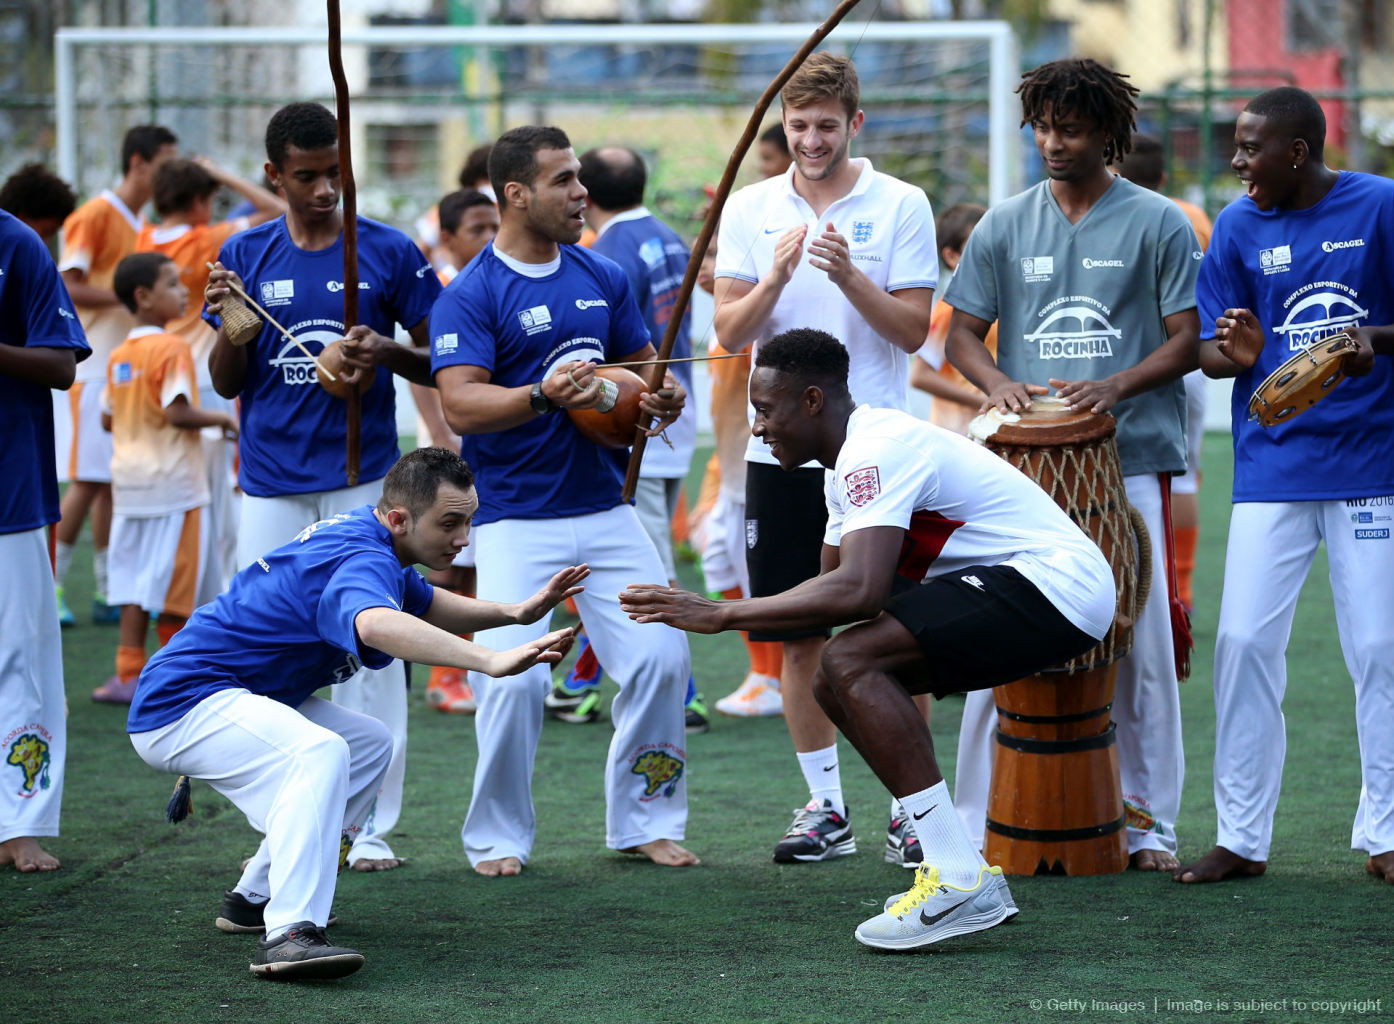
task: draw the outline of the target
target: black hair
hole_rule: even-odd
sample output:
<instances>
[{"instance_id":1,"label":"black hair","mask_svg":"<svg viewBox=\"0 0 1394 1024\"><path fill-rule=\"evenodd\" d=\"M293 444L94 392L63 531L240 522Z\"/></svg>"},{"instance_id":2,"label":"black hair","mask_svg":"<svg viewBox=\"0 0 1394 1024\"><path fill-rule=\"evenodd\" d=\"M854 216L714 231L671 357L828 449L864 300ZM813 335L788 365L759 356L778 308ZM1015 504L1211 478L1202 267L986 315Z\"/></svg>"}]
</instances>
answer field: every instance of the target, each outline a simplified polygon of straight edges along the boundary
<instances>
[{"instance_id":1,"label":"black hair","mask_svg":"<svg viewBox=\"0 0 1394 1024\"><path fill-rule=\"evenodd\" d=\"M1129 76L1121 74L1089 58L1070 58L1050 62L1024 73L1017 91L1021 96L1023 114L1021 124L1026 125L1042 119L1048 106L1056 120L1067 114L1075 114L1092 120L1106 137L1103 157L1105 163L1111 163L1127 154L1131 146L1131 134L1136 125L1136 97L1139 91L1127 81Z\"/></svg>"},{"instance_id":2,"label":"black hair","mask_svg":"<svg viewBox=\"0 0 1394 1024\"><path fill-rule=\"evenodd\" d=\"M474 148L467 156L458 178L461 189L470 190L475 190L479 182L489 180L489 160L494 143L484 143Z\"/></svg>"},{"instance_id":3,"label":"black hair","mask_svg":"<svg viewBox=\"0 0 1394 1024\"><path fill-rule=\"evenodd\" d=\"M756 368L768 368L787 375L806 385L816 385L828 393L847 393L848 387L849 358L846 348L834 337L826 332L812 328L796 328L782 332L760 347L754 362Z\"/></svg>"},{"instance_id":4,"label":"black hair","mask_svg":"<svg viewBox=\"0 0 1394 1024\"><path fill-rule=\"evenodd\" d=\"M426 447L414 450L401 457L389 471L383 482L383 492L377 504L378 511L385 514L394 507L403 507L413 519L417 519L434 505L441 485L450 484L465 492L474 487L474 474L463 458L453 450L440 447Z\"/></svg>"},{"instance_id":5,"label":"black hair","mask_svg":"<svg viewBox=\"0 0 1394 1024\"><path fill-rule=\"evenodd\" d=\"M470 189L463 189L451 193L442 198L438 205L438 219L441 230L453 234L459 229L466 211L477 206L496 206L495 202L483 193Z\"/></svg>"},{"instance_id":6,"label":"black hair","mask_svg":"<svg viewBox=\"0 0 1394 1024\"><path fill-rule=\"evenodd\" d=\"M322 105L314 102L296 102L280 108L268 122L265 135L265 146L268 161L278 168L283 167L287 158L289 147L293 146L303 151L312 151L336 146L338 141L337 121L334 115Z\"/></svg>"},{"instance_id":7,"label":"black hair","mask_svg":"<svg viewBox=\"0 0 1394 1024\"><path fill-rule=\"evenodd\" d=\"M1244 109L1248 113L1264 118L1292 140L1301 139L1306 142L1309 151L1316 160L1323 157L1326 128L1326 118L1319 102L1308 92L1297 87L1283 86L1263 92L1251 99Z\"/></svg>"},{"instance_id":8,"label":"black hair","mask_svg":"<svg viewBox=\"0 0 1394 1024\"><path fill-rule=\"evenodd\" d=\"M788 153L787 136L781 121L776 121L761 132L758 138L758 142L771 144L778 148L781 153Z\"/></svg>"},{"instance_id":9,"label":"black hair","mask_svg":"<svg viewBox=\"0 0 1394 1024\"><path fill-rule=\"evenodd\" d=\"M157 252L138 252L123 258L115 269L113 281L113 290L120 301L130 312L135 313L137 309L135 293L138 288L151 288L155 286L163 266L173 262L167 255Z\"/></svg>"},{"instance_id":10,"label":"black hair","mask_svg":"<svg viewBox=\"0 0 1394 1024\"><path fill-rule=\"evenodd\" d=\"M607 147L603 149L590 149L579 158L580 164L579 178L589 194L589 201L601 210L617 211L639 206L643 201L647 177L646 167L641 156L631 149L620 147ZM613 159L611 154L626 154L620 160Z\"/></svg>"},{"instance_id":11,"label":"black hair","mask_svg":"<svg viewBox=\"0 0 1394 1024\"><path fill-rule=\"evenodd\" d=\"M948 207L937 218L935 225L937 244L942 251L945 247L961 254L973 229L986 212L986 207L975 203L958 203Z\"/></svg>"},{"instance_id":12,"label":"black hair","mask_svg":"<svg viewBox=\"0 0 1394 1024\"><path fill-rule=\"evenodd\" d=\"M162 217L186 211L198 200L211 196L220 188L219 184L202 166L192 160L182 159L172 159L161 164L154 176L152 198L157 213Z\"/></svg>"},{"instance_id":13,"label":"black hair","mask_svg":"<svg viewBox=\"0 0 1394 1024\"><path fill-rule=\"evenodd\" d=\"M531 188L535 183L539 170L536 153L544 149L571 149L571 143L563 129L550 126L522 126L503 133L495 143L489 157L488 166L491 185L502 204L506 186L510 182L520 183Z\"/></svg>"},{"instance_id":14,"label":"black hair","mask_svg":"<svg viewBox=\"0 0 1394 1024\"><path fill-rule=\"evenodd\" d=\"M1145 134L1134 134L1131 150L1118 165L1118 170L1121 176L1142 187L1155 191L1160 190L1165 173L1164 149L1159 139Z\"/></svg>"},{"instance_id":15,"label":"black hair","mask_svg":"<svg viewBox=\"0 0 1394 1024\"><path fill-rule=\"evenodd\" d=\"M126 174L134 157L139 156L148 161L153 160L161 148L167 145L177 145L178 139L170 129L159 125L139 125L131 128L124 135L121 150L121 174Z\"/></svg>"},{"instance_id":16,"label":"black hair","mask_svg":"<svg viewBox=\"0 0 1394 1024\"><path fill-rule=\"evenodd\" d=\"M66 219L76 207L76 194L68 184L41 163L31 163L23 166L8 178L0 188L0 208L24 220L31 221L52 218L61 221Z\"/></svg>"}]
</instances>

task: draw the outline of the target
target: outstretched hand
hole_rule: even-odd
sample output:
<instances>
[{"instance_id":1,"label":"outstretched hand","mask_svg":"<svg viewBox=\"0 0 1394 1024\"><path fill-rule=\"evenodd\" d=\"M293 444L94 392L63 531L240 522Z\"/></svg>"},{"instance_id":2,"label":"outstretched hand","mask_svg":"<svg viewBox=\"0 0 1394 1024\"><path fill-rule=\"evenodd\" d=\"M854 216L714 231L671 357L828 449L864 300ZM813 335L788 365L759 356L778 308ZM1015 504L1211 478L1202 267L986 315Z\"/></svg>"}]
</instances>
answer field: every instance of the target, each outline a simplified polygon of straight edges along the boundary
<instances>
[{"instance_id":1,"label":"outstretched hand","mask_svg":"<svg viewBox=\"0 0 1394 1024\"><path fill-rule=\"evenodd\" d=\"M1235 364L1246 369L1253 367L1264 347L1264 333L1255 315L1249 309L1227 309L1216 321L1215 339L1218 350Z\"/></svg>"},{"instance_id":2,"label":"outstretched hand","mask_svg":"<svg viewBox=\"0 0 1394 1024\"><path fill-rule=\"evenodd\" d=\"M487 674L497 678L518 674L537 664L557 664L570 649L574 638L574 627L567 627L547 634L534 641L506 651L493 652L488 660Z\"/></svg>"},{"instance_id":3,"label":"outstretched hand","mask_svg":"<svg viewBox=\"0 0 1394 1024\"><path fill-rule=\"evenodd\" d=\"M585 588L579 585L590 573L588 565L582 564L568 567L556 573L546 585L534 595L519 604L518 608L517 623L526 625L537 621L545 614L566 599L582 592Z\"/></svg>"},{"instance_id":4,"label":"outstretched hand","mask_svg":"<svg viewBox=\"0 0 1394 1024\"><path fill-rule=\"evenodd\" d=\"M721 620L721 604L687 591L655 584L632 584L618 596L621 608L633 620L642 623L654 622L665 623L690 632L712 634L724 630Z\"/></svg>"}]
</instances>

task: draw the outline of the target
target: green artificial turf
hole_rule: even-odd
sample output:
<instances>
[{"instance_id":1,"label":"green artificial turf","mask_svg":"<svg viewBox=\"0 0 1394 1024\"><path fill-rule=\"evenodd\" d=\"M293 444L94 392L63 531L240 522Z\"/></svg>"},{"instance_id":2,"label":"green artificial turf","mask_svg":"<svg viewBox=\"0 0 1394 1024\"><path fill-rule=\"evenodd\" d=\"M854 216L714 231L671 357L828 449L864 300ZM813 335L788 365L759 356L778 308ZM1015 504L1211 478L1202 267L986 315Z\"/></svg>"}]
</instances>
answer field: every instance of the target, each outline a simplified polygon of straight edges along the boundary
<instances>
[{"instance_id":1,"label":"green artificial turf","mask_svg":"<svg viewBox=\"0 0 1394 1024\"><path fill-rule=\"evenodd\" d=\"M546 724L533 781L540 827L532 862L518 879L485 879L471 873L458 841L475 757L472 718L440 715L424 705L422 668L412 697L405 811L391 843L409 863L394 873L341 876L332 938L366 953L367 967L342 981L292 984L258 981L246 972L255 939L221 934L212 924L221 897L258 839L232 806L201 784L195 787L196 815L177 827L162 818L172 779L144 766L125 739L123 709L93 704L87 695L111 670L116 632L85 624L91 577L85 541L67 591L81 624L63 635L71 715L62 836L46 844L64 866L45 876L0 869L0 1006L7 1021L284 1021L369 1022L480 1021L961 1021L1152 1020L1317 1021L1394 1017L1392 888L1368 878L1348 839L1360 783L1351 688L1337 642L1323 556L1301 597L1289 655L1287 771L1269 873L1262 878L1196 888L1135 872L1100 878L1015 878L1010 885L1023 912L1012 924L911 955L878 954L854 943L851 930L912 877L881 860L888 796L845 743L841 770L860 845L857 855L821 865L778 866L769 850L805 796L783 720L715 720L709 734L689 737L689 846L704 858L697 870L662 869L604 849L601 776L610 727ZM1206 440L1193 680L1182 687L1188 769L1180 831L1183 859L1213 845L1211 665L1228 515L1229 439L1214 434ZM743 649L735 636L693 637L694 665L708 703L734 688L744 672ZM951 779L961 700L936 704L933 729L940 760ZM683 581L700 586L690 565Z\"/></svg>"}]
</instances>

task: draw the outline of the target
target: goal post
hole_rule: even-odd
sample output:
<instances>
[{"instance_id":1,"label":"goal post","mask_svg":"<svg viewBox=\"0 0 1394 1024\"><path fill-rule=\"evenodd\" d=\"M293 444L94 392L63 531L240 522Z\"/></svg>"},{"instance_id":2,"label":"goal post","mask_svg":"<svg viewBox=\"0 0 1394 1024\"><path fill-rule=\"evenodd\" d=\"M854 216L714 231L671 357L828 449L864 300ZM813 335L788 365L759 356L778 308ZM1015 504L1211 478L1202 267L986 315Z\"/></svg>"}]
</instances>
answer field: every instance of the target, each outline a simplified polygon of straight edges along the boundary
<instances>
[{"instance_id":1,"label":"goal post","mask_svg":"<svg viewBox=\"0 0 1394 1024\"><path fill-rule=\"evenodd\" d=\"M777 70L817 26L810 24L667 24L476 26L345 26L341 39L355 105L355 150L363 213L406 226L449 187L467 150L508 127L544 116L567 129L580 148L609 143L632 145L650 159L657 209L675 221L693 222L702 184L716 181L754 101ZM129 125L157 120L172 127L186 147L254 177L261 163L261 133L272 111L288 101L313 98L332 105L323 27L60 28L55 39L56 141L59 173L87 196L112 182L122 134ZM959 200L997 202L1021 188L1017 41L1008 23L988 21L877 22L841 25L822 45L857 61L867 122L853 152L926 189L937 208Z\"/></svg>"}]
</instances>

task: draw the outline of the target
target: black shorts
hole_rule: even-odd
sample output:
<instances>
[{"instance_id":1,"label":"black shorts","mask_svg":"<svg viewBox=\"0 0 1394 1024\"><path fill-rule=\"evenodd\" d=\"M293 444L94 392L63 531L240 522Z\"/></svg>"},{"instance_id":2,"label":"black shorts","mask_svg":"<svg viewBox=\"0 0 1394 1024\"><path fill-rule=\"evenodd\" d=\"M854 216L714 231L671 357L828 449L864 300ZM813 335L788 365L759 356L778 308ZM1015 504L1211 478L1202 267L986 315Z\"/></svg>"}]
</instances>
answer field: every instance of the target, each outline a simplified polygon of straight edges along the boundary
<instances>
[{"instance_id":1,"label":"black shorts","mask_svg":"<svg viewBox=\"0 0 1394 1024\"><path fill-rule=\"evenodd\" d=\"M892 596L884 609L914 636L927 662L927 690L936 696L991 687L1016 680L1064 662L1094 647L1099 641L1075 626L1028 580L1014 568L1002 565L969 567L908 588Z\"/></svg>"},{"instance_id":2,"label":"black shorts","mask_svg":"<svg viewBox=\"0 0 1394 1024\"><path fill-rule=\"evenodd\" d=\"M820 574L821 553L827 518L824 490L824 470L803 467L790 471L762 463L747 463L745 522L746 551L751 597L762 597L781 593ZM750 632L751 640L782 641L829 636L826 628L792 631Z\"/></svg>"}]
</instances>

